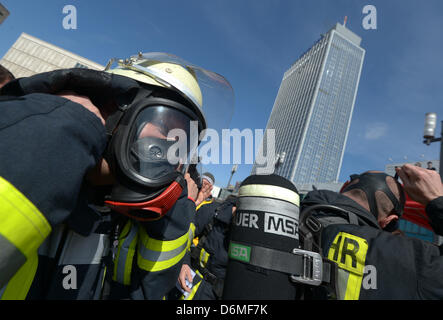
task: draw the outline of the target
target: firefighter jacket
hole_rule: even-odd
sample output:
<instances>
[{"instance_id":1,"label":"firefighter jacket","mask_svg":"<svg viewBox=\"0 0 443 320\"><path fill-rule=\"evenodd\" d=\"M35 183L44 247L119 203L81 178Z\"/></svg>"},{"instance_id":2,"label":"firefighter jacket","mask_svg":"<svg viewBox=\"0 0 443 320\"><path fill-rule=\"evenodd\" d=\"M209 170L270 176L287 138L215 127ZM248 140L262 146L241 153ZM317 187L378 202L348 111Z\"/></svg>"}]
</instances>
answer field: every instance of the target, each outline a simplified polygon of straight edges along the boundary
<instances>
[{"instance_id":1,"label":"firefighter jacket","mask_svg":"<svg viewBox=\"0 0 443 320\"><path fill-rule=\"evenodd\" d=\"M198 243L194 244L187 256L185 262L196 272L190 294L183 298L187 300L215 300L221 298L228 259L228 241L227 243L229 229L232 219L232 203L225 202L221 204L214 201L208 201L206 204L202 205L196 213L195 223L196 229L196 235L198 238Z\"/></svg>"},{"instance_id":2,"label":"firefighter jacket","mask_svg":"<svg viewBox=\"0 0 443 320\"><path fill-rule=\"evenodd\" d=\"M193 222L196 207L194 201L187 197L187 188L185 188L178 200L163 218L155 221L140 223L129 219L123 225L119 237L112 273L111 291L109 299L162 300L175 285L180 272L184 257L191 245L195 229Z\"/></svg>"},{"instance_id":3,"label":"firefighter jacket","mask_svg":"<svg viewBox=\"0 0 443 320\"><path fill-rule=\"evenodd\" d=\"M135 81L130 80L126 82L122 77L115 77L91 70L68 69L55 71L13 81L4 86L0 92L0 107L2 111L0 122L0 214L0 299L25 299L31 286L38 267L38 249L55 228L69 220L75 210L87 210L79 207L78 199L82 197L83 180L87 171L95 166L103 154L107 141L106 131L99 118L82 106L69 100L52 94L65 90L71 90L90 97L97 106L102 97L110 98L137 85Z\"/></svg>"},{"instance_id":4,"label":"firefighter jacket","mask_svg":"<svg viewBox=\"0 0 443 320\"><path fill-rule=\"evenodd\" d=\"M318 249L325 258L335 262L338 268L335 282L337 299L348 299L352 300L369 299L443 299L443 265L442 248L429 242L401 235L395 235L380 229L374 216L358 204L349 198L338 193L323 190L309 192L302 202L302 209L317 204L329 204L345 209L356 215L357 219L351 219L345 214L333 210L321 209L313 215L322 225L321 231L315 236ZM437 212L441 215L443 211L443 207L440 202L432 204L439 207L427 213L431 216Z\"/></svg>"}]
</instances>

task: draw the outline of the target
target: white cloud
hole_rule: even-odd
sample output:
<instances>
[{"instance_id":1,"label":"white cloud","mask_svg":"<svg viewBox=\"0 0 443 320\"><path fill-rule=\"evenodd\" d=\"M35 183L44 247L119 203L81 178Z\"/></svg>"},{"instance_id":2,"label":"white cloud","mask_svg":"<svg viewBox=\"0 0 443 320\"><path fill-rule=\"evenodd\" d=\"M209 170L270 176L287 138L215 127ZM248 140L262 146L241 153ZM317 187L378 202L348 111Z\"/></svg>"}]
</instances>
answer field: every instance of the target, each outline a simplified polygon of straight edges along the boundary
<instances>
[{"instance_id":1,"label":"white cloud","mask_svg":"<svg viewBox=\"0 0 443 320\"><path fill-rule=\"evenodd\" d=\"M385 123L378 122L367 125L365 133L365 139L368 140L376 140L386 135L388 129L388 125Z\"/></svg>"}]
</instances>

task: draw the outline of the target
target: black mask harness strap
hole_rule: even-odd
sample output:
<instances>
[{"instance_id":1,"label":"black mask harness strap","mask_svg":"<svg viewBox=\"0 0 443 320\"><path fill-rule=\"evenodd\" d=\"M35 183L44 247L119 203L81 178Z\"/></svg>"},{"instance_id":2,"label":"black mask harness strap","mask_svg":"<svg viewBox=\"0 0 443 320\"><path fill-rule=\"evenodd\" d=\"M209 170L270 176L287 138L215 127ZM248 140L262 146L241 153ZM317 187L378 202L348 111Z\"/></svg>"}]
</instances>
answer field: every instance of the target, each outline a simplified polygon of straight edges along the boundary
<instances>
[{"instance_id":1,"label":"black mask harness strap","mask_svg":"<svg viewBox=\"0 0 443 320\"><path fill-rule=\"evenodd\" d=\"M370 211L377 219L378 215L378 208L376 200L376 192L379 191L383 192L390 200L394 206L394 210L396 214L400 217L403 213L403 211L405 200L403 189L401 187L400 197L400 201L398 200L389 187L386 182L386 178L390 175L383 173L364 173L360 175L350 175L351 180L350 183L356 179L360 180L355 184L346 186L341 192L346 192L355 189L359 189L363 191L366 195L368 203L370 208Z\"/></svg>"}]
</instances>

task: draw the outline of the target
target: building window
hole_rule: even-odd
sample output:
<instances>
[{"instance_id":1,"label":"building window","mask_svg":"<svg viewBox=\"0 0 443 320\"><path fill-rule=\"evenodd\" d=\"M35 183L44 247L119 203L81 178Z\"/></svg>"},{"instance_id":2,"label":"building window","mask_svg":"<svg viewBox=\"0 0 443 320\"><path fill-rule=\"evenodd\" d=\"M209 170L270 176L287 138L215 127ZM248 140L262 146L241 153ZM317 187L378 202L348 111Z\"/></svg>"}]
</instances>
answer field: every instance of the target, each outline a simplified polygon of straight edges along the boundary
<instances>
[{"instance_id":1,"label":"building window","mask_svg":"<svg viewBox=\"0 0 443 320\"><path fill-rule=\"evenodd\" d=\"M80 63L76 63L74 67L75 68L80 68L89 69L87 66Z\"/></svg>"}]
</instances>

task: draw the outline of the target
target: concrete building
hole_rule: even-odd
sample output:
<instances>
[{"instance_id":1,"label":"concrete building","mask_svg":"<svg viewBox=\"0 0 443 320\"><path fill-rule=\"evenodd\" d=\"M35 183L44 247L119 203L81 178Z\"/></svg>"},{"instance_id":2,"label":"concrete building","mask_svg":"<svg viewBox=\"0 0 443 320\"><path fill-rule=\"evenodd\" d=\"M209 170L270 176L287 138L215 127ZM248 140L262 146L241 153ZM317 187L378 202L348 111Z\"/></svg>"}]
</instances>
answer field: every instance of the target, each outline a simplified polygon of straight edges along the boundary
<instances>
[{"instance_id":1,"label":"concrete building","mask_svg":"<svg viewBox=\"0 0 443 320\"><path fill-rule=\"evenodd\" d=\"M284 75L266 129L275 129L275 152L279 155L285 154L283 162L277 161L278 165L273 172L292 181L297 185L306 184L337 182L340 170L354 106L364 58L365 50L360 47L361 38L342 25L338 23L325 34L286 71ZM267 154L266 135L260 150L261 154ZM256 170L262 167L255 164L251 173L265 173Z\"/></svg>"},{"instance_id":2,"label":"concrete building","mask_svg":"<svg viewBox=\"0 0 443 320\"><path fill-rule=\"evenodd\" d=\"M88 68L96 70L104 70L104 66L44 41L24 33L22 33L16 41L0 61L1 64L13 73L16 78L31 76L35 74L60 69L77 67L84 68Z\"/></svg>"},{"instance_id":3,"label":"concrete building","mask_svg":"<svg viewBox=\"0 0 443 320\"><path fill-rule=\"evenodd\" d=\"M304 184L299 184L295 186L300 194L306 194L309 192L314 190L314 188L318 190L327 190L337 192L339 192L341 188L343 185L343 183L337 182L332 182L328 183L324 183Z\"/></svg>"}]
</instances>

